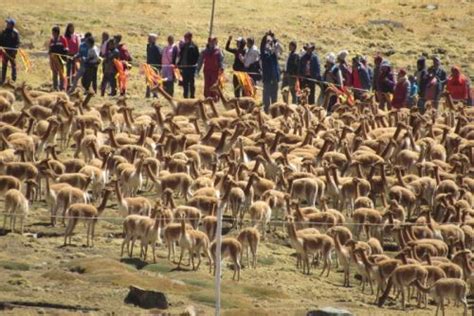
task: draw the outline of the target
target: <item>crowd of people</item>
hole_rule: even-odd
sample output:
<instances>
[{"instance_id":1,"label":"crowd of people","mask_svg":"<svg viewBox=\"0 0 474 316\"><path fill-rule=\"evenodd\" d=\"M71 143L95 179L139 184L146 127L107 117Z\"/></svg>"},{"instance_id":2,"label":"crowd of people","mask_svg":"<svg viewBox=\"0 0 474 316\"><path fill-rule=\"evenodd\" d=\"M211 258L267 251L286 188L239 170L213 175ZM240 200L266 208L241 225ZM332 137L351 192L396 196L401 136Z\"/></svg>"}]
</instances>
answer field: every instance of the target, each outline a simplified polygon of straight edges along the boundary
<instances>
[{"instance_id":1,"label":"crowd of people","mask_svg":"<svg viewBox=\"0 0 474 316\"><path fill-rule=\"evenodd\" d=\"M232 46L233 37L229 36L224 49L233 56L232 71L247 73L255 85L261 81L263 88L263 106L266 111L272 103L277 101L279 88L289 88L292 103L298 103L300 89L309 89L308 103L312 104L325 102L330 112L337 99L337 95L330 93L328 87L333 86L342 91L352 90L355 99L365 99L373 91L381 107L396 108L416 106L423 112L426 101L431 101L436 108L444 90L448 91L453 99L468 104L472 104L469 79L457 66L453 66L449 75L444 69L439 56L422 56L417 61L416 72L410 76L403 67L395 73L390 61L380 55L375 55L372 68L366 56L359 55L349 58L348 50L343 50L336 54L331 52L326 55L322 66L314 43L306 43L300 52L295 41L291 41L288 46L288 56L282 72L280 62L284 48L273 32L269 31L265 33L260 42L260 47L256 47L254 38L238 37ZM66 27L63 36L58 25L53 27L49 47L49 51L53 90L74 91L80 80L83 87L97 92L98 69L102 70L102 80L100 84L100 92L103 97L110 88L109 95L126 94L126 75L131 66L132 57L127 47L122 41L122 35L110 36L108 32L103 32L100 45L89 32L81 36L75 32L74 24L70 23ZM182 40L176 42L173 36L168 36L166 44L161 48L157 42L157 34L149 33L146 51L146 63L153 67L161 77L164 90L170 95L174 95L176 81L182 86L184 98L195 98L195 79L202 69L204 81L204 97L219 98L217 93L211 88L219 79L224 70L224 50L219 47L217 37L210 38L202 51L193 40L193 34L187 31ZM15 27L16 21L8 17L6 28L0 35L0 44L2 55L2 73L1 82L5 82L8 65L11 65L11 80L16 80L16 59L17 51L20 46L20 36ZM240 97L245 93L238 78L235 73L232 80L235 96ZM159 97L151 92L151 87L147 86L145 97ZM321 92L316 99L316 86L319 86ZM432 60L432 65L427 64L428 57Z\"/></svg>"}]
</instances>

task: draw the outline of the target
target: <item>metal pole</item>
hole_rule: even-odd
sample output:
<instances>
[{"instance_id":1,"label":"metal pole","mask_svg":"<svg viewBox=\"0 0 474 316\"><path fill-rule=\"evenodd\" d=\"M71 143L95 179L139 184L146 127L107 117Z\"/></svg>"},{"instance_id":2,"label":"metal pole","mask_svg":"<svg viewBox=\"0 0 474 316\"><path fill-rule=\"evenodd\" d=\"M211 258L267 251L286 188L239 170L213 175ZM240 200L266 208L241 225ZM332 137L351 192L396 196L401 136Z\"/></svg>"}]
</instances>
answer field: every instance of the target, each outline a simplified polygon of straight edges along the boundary
<instances>
[{"instance_id":1,"label":"metal pole","mask_svg":"<svg viewBox=\"0 0 474 316\"><path fill-rule=\"evenodd\" d=\"M215 269L215 315L220 316L221 298L220 299L221 283L221 255L222 233L222 207L217 206L217 211L216 244Z\"/></svg>"},{"instance_id":2,"label":"metal pole","mask_svg":"<svg viewBox=\"0 0 474 316\"><path fill-rule=\"evenodd\" d=\"M209 38L211 38L213 33L214 15L215 11L215 0L213 0L212 3L212 7L210 23L209 36Z\"/></svg>"}]
</instances>

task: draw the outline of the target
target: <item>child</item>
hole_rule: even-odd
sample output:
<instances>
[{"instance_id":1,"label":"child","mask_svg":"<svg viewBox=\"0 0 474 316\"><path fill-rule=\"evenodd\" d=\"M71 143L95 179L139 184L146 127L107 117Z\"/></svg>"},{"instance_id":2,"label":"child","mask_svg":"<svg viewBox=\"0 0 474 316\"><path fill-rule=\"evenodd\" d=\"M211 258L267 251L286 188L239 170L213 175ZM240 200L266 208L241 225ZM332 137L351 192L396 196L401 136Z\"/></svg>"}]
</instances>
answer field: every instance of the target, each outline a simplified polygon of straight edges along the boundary
<instances>
[{"instance_id":1,"label":"child","mask_svg":"<svg viewBox=\"0 0 474 316\"><path fill-rule=\"evenodd\" d=\"M408 78L410 83L410 93L408 99L408 106L410 109L413 105L417 104L418 92L418 87L416 77L412 75L411 74Z\"/></svg>"}]
</instances>

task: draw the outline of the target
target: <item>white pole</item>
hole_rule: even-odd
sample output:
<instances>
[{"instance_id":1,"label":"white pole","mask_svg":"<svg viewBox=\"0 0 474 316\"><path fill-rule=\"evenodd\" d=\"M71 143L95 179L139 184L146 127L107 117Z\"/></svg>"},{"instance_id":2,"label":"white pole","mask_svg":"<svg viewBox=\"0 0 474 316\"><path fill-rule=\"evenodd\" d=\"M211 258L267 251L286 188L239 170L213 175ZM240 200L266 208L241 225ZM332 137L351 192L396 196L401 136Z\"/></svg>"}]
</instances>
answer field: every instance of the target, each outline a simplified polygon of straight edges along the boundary
<instances>
[{"instance_id":1,"label":"white pole","mask_svg":"<svg viewBox=\"0 0 474 316\"><path fill-rule=\"evenodd\" d=\"M217 215L216 240L216 244L215 269L215 315L220 316L221 298L220 299L221 283L221 247L222 241L221 243L222 233L222 207L217 207Z\"/></svg>"},{"instance_id":2,"label":"white pole","mask_svg":"<svg viewBox=\"0 0 474 316\"><path fill-rule=\"evenodd\" d=\"M212 3L212 7L210 23L209 36L209 38L211 38L213 33L214 15L215 11L215 0L213 0Z\"/></svg>"}]
</instances>

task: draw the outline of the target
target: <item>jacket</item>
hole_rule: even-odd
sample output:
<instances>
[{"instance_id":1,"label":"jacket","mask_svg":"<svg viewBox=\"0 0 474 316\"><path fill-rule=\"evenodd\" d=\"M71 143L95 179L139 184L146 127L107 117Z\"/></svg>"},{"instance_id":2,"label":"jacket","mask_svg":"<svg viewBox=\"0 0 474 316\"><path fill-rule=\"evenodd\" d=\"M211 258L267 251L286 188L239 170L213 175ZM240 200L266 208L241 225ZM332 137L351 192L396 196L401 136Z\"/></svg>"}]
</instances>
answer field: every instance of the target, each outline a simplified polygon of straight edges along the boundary
<instances>
[{"instance_id":1,"label":"jacket","mask_svg":"<svg viewBox=\"0 0 474 316\"><path fill-rule=\"evenodd\" d=\"M305 54L300 58L299 67L299 74L300 76L312 79L320 80L321 77L320 72L320 65L319 58L317 54L311 53L313 54Z\"/></svg>"},{"instance_id":2,"label":"jacket","mask_svg":"<svg viewBox=\"0 0 474 316\"><path fill-rule=\"evenodd\" d=\"M118 47L119 55L119 59L123 61L128 61L128 62L132 61L132 58L128 49L125 44L119 44Z\"/></svg>"},{"instance_id":3,"label":"jacket","mask_svg":"<svg viewBox=\"0 0 474 316\"><path fill-rule=\"evenodd\" d=\"M400 79L397 83L394 90L394 93L392 101L391 106L398 109L404 107L408 104L408 99L410 95L410 84L409 80L405 77Z\"/></svg>"},{"instance_id":4,"label":"jacket","mask_svg":"<svg viewBox=\"0 0 474 316\"><path fill-rule=\"evenodd\" d=\"M64 36L60 35L59 37L55 39L53 38L50 39L49 46L49 53L63 54L67 54L68 52L68 44L66 39Z\"/></svg>"},{"instance_id":5,"label":"jacket","mask_svg":"<svg viewBox=\"0 0 474 316\"><path fill-rule=\"evenodd\" d=\"M19 48L20 42L20 36L17 30L15 29L6 29L0 33L0 46L7 47L15 48ZM10 50L6 49L6 53L7 52L9 56L14 57L15 56L17 51L15 50Z\"/></svg>"},{"instance_id":6,"label":"jacket","mask_svg":"<svg viewBox=\"0 0 474 316\"><path fill-rule=\"evenodd\" d=\"M467 100L469 97L469 82L467 78L462 74L458 75L460 76L453 77L455 76L450 76L447 81L447 90L450 94L453 99L456 100Z\"/></svg>"},{"instance_id":7,"label":"jacket","mask_svg":"<svg viewBox=\"0 0 474 316\"><path fill-rule=\"evenodd\" d=\"M233 54L234 55L233 70L236 71L245 71L245 67L243 62L246 51L245 49L237 48L230 48L230 40L228 40L225 47L225 50Z\"/></svg>"},{"instance_id":8,"label":"jacket","mask_svg":"<svg viewBox=\"0 0 474 316\"><path fill-rule=\"evenodd\" d=\"M154 66L154 67L158 67L157 65L161 64L161 51L159 46L155 44L147 44L146 51L146 56L147 64L150 64Z\"/></svg>"},{"instance_id":9,"label":"jacket","mask_svg":"<svg viewBox=\"0 0 474 316\"><path fill-rule=\"evenodd\" d=\"M207 48L202 52L198 62L198 66L197 71L199 72L202 66L204 65L204 70L203 68L204 73L213 73L223 69L224 68L223 61L223 54L220 48L216 47L212 49L211 48Z\"/></svg>"},{"instance_id":10,"label":"jacket","mask_svg":"<svg viewBox=\"0 0 474 316\"><path fill-rule=\"evenodd\" d=\"M65 37L68 44L68 48L70 56L71 55L75 55L77 54L79 50L80 42L81 42L79 36L76 34L74 33L69 36L71 37Z\"/></svg>"},{"instance_id":11,"label":"jacket","mask_svg":"<svg viewBox=\"0 0 474 316\"><path fill-rule=\"evenodd\" d=\"M268 83L276 81L276 82L280 81L280 70L276 53L265 50L261 54L262 76L262 80L264 83Z\"/></svg>"},{"instance_id":12,"label":"jacket","mask_svg":"<svg viewBox=\"0 0 474 316\"><path fill-rule=\"evenodd\" d=\"M103 73L106 74L114 74L116 73L116 69L113 60L119 58L120 54L118 49L114 48L113 50L108 50L104 56L103 63L102 62L103 68Z\"/></svg>"},{"instance_id":13,"label":"jacket","mask_svg":"<svg viewBox=\"0 0 474 316\"><path fill-rule=\"evenodd\" d=\"M197 46L194 42L189 42L191 43L184 43L180 48L178 58L179 59L178 64L182 66L193 66L197 65L199 58L200 55L199 50Z\"/></svg>"},{"instance_id":14,"label":"jacket","mask_svg":"<svg viewBox=\"0 0 474 316\"><path fill-rule=\"evenodd\" d=\"M290 52L290 53L287 60L286 67L286 74L290 76L297 76L299 72L300 58L299 54L295 52Z\"/></svg>"},{"instance_id":15,"label":"jacket","mask_svg":"<svg viewBox=\"0 0 474 316\"><path fill-rule=\"evenodd\" d=\"M352 77L353 75L353 87L359 89L370 90L371 88L371 78L367 68L361 63L357 64L357 68L353 68Z\"/></svg>"}]
</instances>

